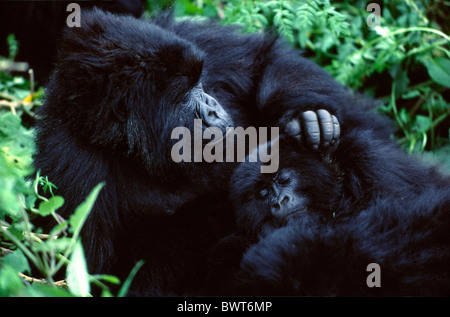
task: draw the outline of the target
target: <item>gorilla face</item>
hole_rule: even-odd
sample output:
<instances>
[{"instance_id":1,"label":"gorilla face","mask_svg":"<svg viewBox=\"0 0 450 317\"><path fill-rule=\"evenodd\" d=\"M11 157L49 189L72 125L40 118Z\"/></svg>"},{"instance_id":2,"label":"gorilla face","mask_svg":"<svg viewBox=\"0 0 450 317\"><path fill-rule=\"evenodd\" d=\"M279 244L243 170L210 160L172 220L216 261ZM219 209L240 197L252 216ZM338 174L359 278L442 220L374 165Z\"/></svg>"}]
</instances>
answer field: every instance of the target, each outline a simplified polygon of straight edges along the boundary
<instances>
[{"instance_id":1,"label":"gorilla face","mask_svg":"<svg viewBox=\"0 0 450 317\"><path fill-rule=\"evenodd\" d=\"M242 231L254 235L272 228L276 228L283 225L292 217L299 217L306 212L318 213L327 216L332 215L334 206L342 190L342 186L338 171L326 156L316 153L296 150L282 142L280 150L280 168L275 174L262 174L259 170L261 163L242 162L234 172L230 184L230 196L237 214L237 222Z\"/></svg>"},{"instance_id":2,"label":"gorilla face","mask_svg":"<svg viewBox=\"0 0 450 317\"><path fill-rule=\"evenodd\" d=\"M269 215L276 219L283 219L294 213L295 213L304 209L308 200L306 196L297 191L301 188L300 184L301 180L299 175L292 169L284 169L274 175L270 181L263 185L261 190L259 193L259 197L265 206L269 207Z\"/></svg>"},{"instance_id":3,"label":"gorilla face","mask_svg":"<svg viewBox=\"0 0 450 317\"><path fill-rule=\"evenodd\" d=\"M246 173L240 169L244 163L237 168L233 176L233 190L231 192L237 213L237 221L240 228L245 231L252 234L256 234L261 231L264 225L268 225L271 227L276 227L284 223L287 218L306 209L310 200L303 189L301 177L299 173L293 169L287 168L282 169L274 174L260 174L255 178L243 178Z\"/></svg>"}]
</instances>

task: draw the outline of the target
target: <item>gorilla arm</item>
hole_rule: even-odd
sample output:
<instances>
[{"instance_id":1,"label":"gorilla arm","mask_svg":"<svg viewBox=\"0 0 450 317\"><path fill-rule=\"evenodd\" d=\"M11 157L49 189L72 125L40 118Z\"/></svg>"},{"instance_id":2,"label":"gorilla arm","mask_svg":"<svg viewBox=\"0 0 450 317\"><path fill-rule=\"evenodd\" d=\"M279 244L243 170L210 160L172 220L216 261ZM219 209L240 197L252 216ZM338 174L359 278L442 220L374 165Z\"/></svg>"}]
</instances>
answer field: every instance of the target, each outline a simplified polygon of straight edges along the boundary
<instances>
[{"instance_id":1,"label":"gorilla arm","mask_svg":"<svg viewBox=\"0 0 450 317\"><path fill-rule=\"evenodd\" d=\"M320 67L299 55L299 51L291 49L278 40L269 35L253 34L238 34L235 27L218 26L212 23L199 24L186 20L172 26L176 34L196 44L205 54L201 81L207 93L211 93L232 117L237 125L250 126L280 126L287 132L299 137L301 133L300 128L304 131L309 143L313 147L330 144L339 137L339 125L341 112L346 104L343 97L346 93L343 87L336 82ZM319 109L326 110L317 113Z\"/></svg>"},{"instance_id":2,"label":"gorilla arm","mask_svg":"<svg viewBox=\"0 0 450 317\"><path fill-rule=\"evenodd\" d=\"M348 108L352 104L350 92L334 80L322 69L310 61L300 56L298 52L288 48L276 41L266 54L263 73L257 89L257 105L263 122L268 125L281 127L282 131L299 139L304 135L308 144L316 150L320 146L327 147L333 144L340 138L340 123Z\"/></svg>"}]
</instances>

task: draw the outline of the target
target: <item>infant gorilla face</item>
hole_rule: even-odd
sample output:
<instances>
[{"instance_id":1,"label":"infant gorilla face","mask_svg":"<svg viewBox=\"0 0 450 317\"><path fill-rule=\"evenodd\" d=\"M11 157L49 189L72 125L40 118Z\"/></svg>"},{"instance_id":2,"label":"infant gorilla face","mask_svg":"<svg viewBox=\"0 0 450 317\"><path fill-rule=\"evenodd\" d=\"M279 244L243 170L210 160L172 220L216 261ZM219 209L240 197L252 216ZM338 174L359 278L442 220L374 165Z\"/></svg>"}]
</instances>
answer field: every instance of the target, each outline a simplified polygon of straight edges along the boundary
<instances>
[{"instance_id":1,"label":"infant gorilla face","mask_svg":"<svg viewBox=\"0 0 450 317\"><path fill-rule=\"evenodd\" d=\"M259 168L260 164L247 162L241 163L234 172L230 185L230 192L237 216L238 225L245 233L257 234L264 229L282 226L289 219L293 217L301 217L304 212L312 212L332 215L334 205L342 189L339 179L338 171L329 159L318 153L290 151L280 152L280 169L274 174L261 174Z\"/></svg>"},{"instance_id":2,"label":"infant gorilla face","mask_svg":"<svg viewBox=\"0 0 450 317\"><path fill-rule=\"evenodd\" d=\"M306 208L309 199L302 192L300 175L293 169L283 169L270 178L264 179L257 186L261 188L259 192L259 201L261 208L265 210L268 218L272 218L276 220L282 220L289 216Z\"/></svg>"}]
</instances>

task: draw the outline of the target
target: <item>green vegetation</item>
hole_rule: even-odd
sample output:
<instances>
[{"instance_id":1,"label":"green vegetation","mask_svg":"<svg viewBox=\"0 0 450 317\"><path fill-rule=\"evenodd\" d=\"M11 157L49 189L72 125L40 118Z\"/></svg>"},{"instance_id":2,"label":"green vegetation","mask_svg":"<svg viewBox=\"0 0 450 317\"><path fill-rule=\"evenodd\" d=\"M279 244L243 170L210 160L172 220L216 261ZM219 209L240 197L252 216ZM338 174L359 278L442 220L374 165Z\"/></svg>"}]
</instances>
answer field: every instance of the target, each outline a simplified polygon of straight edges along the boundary
<instances>
[{"instance_id":1,"label":"green vegetation","mask_svg":"<svg viewBox=\"0 0 450 317\"><path fill-rule=\"evenodd\" d=\"M302 1L278 0L269 1L215 0L177 0L175 11L176 16L194 16L220 19L223 24L241 24L244 32L259 32L272 29L294 47L304 51L304 55L314 60L339 81L359 91L377 98L382 102L379 111L392 119L397 128L394 136L408 153L417 153L444 162L450 161L450 55L447 19L443 14L450 6L448 1L406 1L394 0L384 1L378 26L368 27L367 22L370 12L366 11L367 1L338 1L331 3L327 0ZM12 65L19 69L24 65L13 62L20 45L11 34L7 39L10 49L9 56L0 59L0 296L90 296L92 283L96 285L104 296L113 296L106 284L120 284L117 278L110 276L90 276L87 270L79 235L80 230L102 186L98 186L69 219L62 219L57 212L65 198L53 195L53 189L59 184L52 184L45 175L36 175L32 167L32 155L34 150L33 127L35 120L34 112L43 102L44 90L35 86L31 73L24 72L22 76L14 76L5 71ZM34 224L41 217L53 217L58 224L47 233ZM147 0L148 13L159 11L175 1ZM140 262L123 285L117 296L124 295L130 280L139 268ZM48 198L41 196L42 192L47 193Z\"/></svg>"}]
</instances>

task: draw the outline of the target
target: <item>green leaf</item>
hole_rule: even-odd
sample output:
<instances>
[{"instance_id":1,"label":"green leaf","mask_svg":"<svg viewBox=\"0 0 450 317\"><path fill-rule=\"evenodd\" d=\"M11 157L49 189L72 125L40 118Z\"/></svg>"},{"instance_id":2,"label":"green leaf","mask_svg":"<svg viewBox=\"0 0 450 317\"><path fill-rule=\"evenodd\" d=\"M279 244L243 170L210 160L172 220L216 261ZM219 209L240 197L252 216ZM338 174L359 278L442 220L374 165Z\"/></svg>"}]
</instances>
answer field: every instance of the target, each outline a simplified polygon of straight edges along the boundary
<instances>
[{"instance_id":1,"label":"green leaf","mask_svg":"<svg viewBox=\"0 0 450 317\"><path fill-rule=\"evenodd\" d=\"M34 146L33 134L32 130L28 130L21 125L21 118L9 112L0 115L0 152L4 153L4 156L9 166L17 167L25 173L27 168L31 165Z\"/></svg>"},{"instance_id":2,"label":"green leaf","mask_svg":"<svg viewBox=\"0 0 450 317\"><path fill-rule=\"evenodd\" d=\"M117 296L119 297L123 297L126 296L127 293L132 281L139 270L144 264L145 263L143 260L139 260L141 261L138 261L131 271L129 275L123 284Z\"/></svg>"},{"instance_id":3,"label":"green leaf","mask_svg":"<svg viewBox=\"0 0 450 317\"><path fill-rule=\"evenodd\" d=\"M336 40L335 36L332 32L326 31L325 30L324 34L320 40L317 47L321 49L321 51L325 52L329 50L335 43L336 45Z\"/></svg>"},{"instance_id":4,"label":"green leaf","mask_svg":"<svg viewBox=\"0 0 450 317\"><path fill-rule=\"evenodd\" d=\"M93 189L85 201L78 206L75 211L73 215L69 218L69 223L71 227L70 230L74 234L75 238L79 233L91 210L95 202L101 189L104 185L104 183L100 183Z\"/></svg>"},{"instance_id":5,"label":"green leaf","mask_svg":"<svg viewBox=\"0 0 450 317\"><path fill-rule=\"evenodd\" d=\"M408 91L400 96L404 99L410 99L415 98L420 96L420 91L416 89L414 89L409 91Z\"/></svg>"},{"instance_id":6,"label":"green leaf","mask_svg":"<svg viewBox=\"0 0 450 317\"><path fill-rule=\"evenodd\" d=\"M25 289L25 285L23 284L22 280L17 273L13 268L7 265L2 265L0 268L0 297L6 296L17 295Z\"/></svg>"},{"instance_id":7,"label":"green leaf","mask_svg":"<svg viewBox=\"0 0 450 317\"><path fill-rule=\"evenodd\" d=\"M5 214L11 217L15 220L17 219L21 219L22 216L21 211L21 206L17 197L18 190L24 182L19 176L16 169L11 169L7 162L7 161L0 149L0 218L3 218Z\"/></svg>"},{"instance_id":8,"label":"green leaf","mask_svg":"<svg viewBox=\"0 0 450 317\"><path fill-rule=\"evenodd\" d=\"M70 262L67 268L67 282L70 292L74 295L83 297L90 296L90 287L89 278L86 261L84 254L82 245L79 239L76 244L73 252L70 258Z\"/></svg>"},{"instance_id":9,"label":"green leaf","mask_svg":"<svg viewBox=\"0 0 450 317\"><path fill-rule=\"evenodd\" d=\"M50 234L50 235L54 235L56 236L60 234L62 232L66 230L68 226L68 222L66 221L65 221L61 223L56 225L51 229ZM58 239L59 240L62 238Z\"/></svg>"},{"instance_id":10,"label":"green leaf","mask_svg":"<svg viewBox=\"0 0 450 317\"><path fill-rule=\"evenodd\" d=\"M8 57L11 61L14 60L18 52L19 46L19 44L17 40L16 39L14 34L9 34L7 38L7 41L9 49L9 55Z\"/></svg>"},{"instance_id":11,"label":"green leaf","mask_svg":"<svg viewBox=\"0 0 450 317\"><path fill-rule=\"evenodd\" d=\"M108 282L112 284L116 284L116 285L120 284L120 279L118 277L111 275L104 274L100 274L98 275L94 275L91 277L98 279L98 280L102 280Z\"/></svg>"},{"instance_id":12,"label":"green leaf","mask_svg":"<svg viewBox=\"0 0 450 317\"><path fill-rule=\"evenodd\" d=\"M72 242L71 238L61 237L62 238L46 240L44 243L41 243L34 247L33 250L34 251L56 252L64 252L70 247Z\"/></svg>"},{"instance_id":13,"label":"green leaf","mask_svg":"<svg viewBox=\"0 0 450 317\"><path fill-rule=\"evenodd\" d=\"M13 137L18 134L20 127L21 123L21 119L17 116L10 112L9 112L2 114L0 117L0 136L2 133L4 137Z\"/></svg>"},{"instance_id":14,"label":"green leaf","mask_svg":"<svg viewBox=\"0 0 450 317\"><path fill-rule=\"evenodd\" d=\"M434 59L428 56L421 60L427 69L429 76L437 83L446 87L450 87L450 59L443 57L438 57Z\"/></svg>"},{"instance_id":15,"label":"green leaf","mask_svg":"<svg viewBox=\"0 0 450 317\"><path fill-rule=\"evenodd\" d=\"M421 115L416 115L415 120L415 125L417 129L417 131L424 132L428 131L432 126L432 120L428 117Z\"/></svg>"},{"instance_id":16,"label":"green leaf","mask_svg":"<svg viewBox=\"0 0 450 317\"><path fill-rule=\"evenodd\" d=\"M8 254L1 259L1 263L9 266L18 272L28 272L28 274L31 270L28 261L26 257L20 249L18 249L13 252Z\"/></svg>"},{"instance_id":17,"label":"green leaf","mask_svg":"<svg viewBox=\"0 0 450 317\"><path fill-rule=\"evenodd\" d=\"M398 114L398 117L401 121L405 125L409 124L411 121L411 119L405 108L401 108Z\"/></svg>"},{"instance_id":18,"label":"green leaf","mask_svg":"<svg viewBox=\"0 0 450 317\"><path fill-rule=\"evenodd\" d=\"M40 283L34 283L29 287L27 287L24 291L24 296L29 297L73 297L73 295L71 294L66 290L60 287L53 287L53 286Z\"/></svg>"},{"instance_id":19,"label":"green leaf","mask_svg":"<svg viewBox=\"0 0 450 317\"><path fill-rule=\"evenodd\" d=\"M42 216L46 216L52 213L62 206L64 204L64 200L63 197L59 196L55 196L46 201L44 201L40 203L39 208L39 214Z\"/></svg>"}]
</instances>

